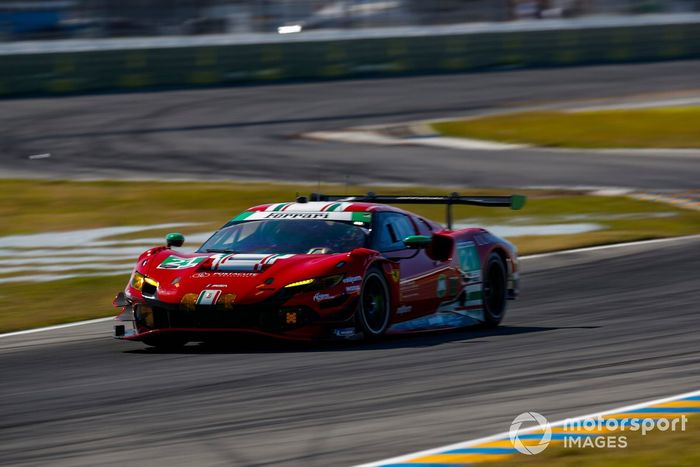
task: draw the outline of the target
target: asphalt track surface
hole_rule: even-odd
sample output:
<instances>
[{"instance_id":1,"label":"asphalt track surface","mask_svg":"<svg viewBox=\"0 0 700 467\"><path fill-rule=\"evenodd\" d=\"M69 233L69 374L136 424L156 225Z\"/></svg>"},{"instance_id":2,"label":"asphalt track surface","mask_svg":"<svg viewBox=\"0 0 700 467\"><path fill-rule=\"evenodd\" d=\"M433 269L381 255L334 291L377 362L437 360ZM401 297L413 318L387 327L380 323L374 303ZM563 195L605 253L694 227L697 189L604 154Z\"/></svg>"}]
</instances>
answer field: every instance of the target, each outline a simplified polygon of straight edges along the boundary
<instances>
[{"instance_id":1,"label":"asphalt track surface","mask_svg":"<svg viewBox=\"0 0 700 467\"><path fill-rule=\"evenodd\" d=\"M543 153L534 149L493 152L421 147L383 147L303 140L295 137L301 133L366 125L465 115L529 105L648 94L670 96L698 88L700 60L651 64L621 65L521 71L507 71L458 75L225 88L215 89L0 101L0 177L123 178L253 179L345 183L414 183L468 186L618 186L648 189L684 189L700 187L698 157L680 157L665 153L638 156ZM28 159L37 154L52 154L48 159Z\"/></svg>"},{"instance_id":2,"label":"asphalt track surface","mask_svg":"<svg viewBox=\"0 0 700 467\"><path fill-rule=\"evenodd\" d=\"M556 420L697 389L700 350L697 290L700 265L700 237L676 241L528 259L524 261L523 297L512 305L502 327L494 331L471 330L392 339L382 343L310 347L249 344L222 347L188 346L184 351L170 354L147 350L140 344L113 341L109 336L110 322L0 339L0 463L7 465L296 465L315 466L346 465L388 457L505 431L518 413L534 410Z\"/></svg>"}]
</instances>

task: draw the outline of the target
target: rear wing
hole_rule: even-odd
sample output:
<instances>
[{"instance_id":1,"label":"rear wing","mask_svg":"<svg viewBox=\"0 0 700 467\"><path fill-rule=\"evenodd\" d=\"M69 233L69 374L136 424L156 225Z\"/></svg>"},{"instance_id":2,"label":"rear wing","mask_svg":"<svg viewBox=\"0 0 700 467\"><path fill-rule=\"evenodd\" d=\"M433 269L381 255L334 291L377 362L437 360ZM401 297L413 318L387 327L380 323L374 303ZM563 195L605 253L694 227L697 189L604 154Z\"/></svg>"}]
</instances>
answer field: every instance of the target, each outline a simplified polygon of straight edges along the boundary
<instances>
[{"instance_id":1,"label":"rear wing","mask_svg":"<svg viewBox=\"0 0 700 467\"><path fill-rule=\"evenodd\" d=\"M508 196L462 196L457 193L453 193L447 196L392 195L380 195L370 192L365 195L329 195L317 193L311 193L309 201L334 201L357 202L366 202L384 204L435 204L446 205L447 225L448 229L452 230L452 205L467 205L489 207L508 207L514 210L519 210L523 208L526 202L526 196L516 194Z\"/></svg>"}]
</instances>

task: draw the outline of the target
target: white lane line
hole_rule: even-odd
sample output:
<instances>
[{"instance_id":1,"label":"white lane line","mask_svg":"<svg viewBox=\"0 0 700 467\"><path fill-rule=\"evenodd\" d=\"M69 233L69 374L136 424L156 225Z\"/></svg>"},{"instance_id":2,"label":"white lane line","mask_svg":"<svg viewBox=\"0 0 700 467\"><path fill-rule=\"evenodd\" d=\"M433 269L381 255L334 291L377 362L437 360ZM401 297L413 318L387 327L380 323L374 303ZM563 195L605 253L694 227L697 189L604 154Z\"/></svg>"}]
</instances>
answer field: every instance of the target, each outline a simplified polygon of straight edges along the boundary
<instances>
[{"instance_id":1,"label":"white lane line","mask_svg":"<svg viewBox=\"0 0 700 467\"><path fill-rule=\"evenodd\" d=\"M522 260L535 259L563 255L579 253L583 253L602 250L628 247L632 247L651 244L666 243L687 240L700 239L700 235L692 235L688 236L684 236L667 238L646 240L605 245L558 251L546 253L523 256L518 259Z\"/></svg>"},{"instance_id":2,"label":"white lane line","mask_svg":"<svg viewBox=\"0 0 700 467\"><path fill-rule=\"evenodd\" d=\"M51 154L49 153L44 153L40 154L29 155L28 158L28 159L32 160L45 159L51 157Z\"/></svg>"},{"instance_id":3,"label":"white lane line","mask_svg":"<svg viewBox=\"0 0 700 467\"><path fill-rule=\"evenodd\" d=\"M509 432L504 432L498 434L482 438L470 440L427 450L404 455L375 462L358 465L355 467L378 467L389 464L397 464L404 463L417 458L431 455L454 449L466 448L485 443L509 438ZM610 415L629 412L630 411L655 405L696 396L700 396L700 390L690 392L622 407L586 415L569 418L550 423L550 427L557 427L577 421L588 419L593 419ZM529 433L541 428L536 425L525 429L520 430L519 433Z\"/></svg>"},{"instance_id":4,"label":"white lane line","mask_svg":"<svg viewBox=\"0 0 700 467\"><path fill-rule=\"evenodd\" d=\"M56 330L90 324L105 322L110 321L114 319L114 317L105 317L107 318L102 318L82 321L63 324L39 328L32 329L0 334L0 338L17 336L36 333Z\"/></svg>"},{"instance_id":5,"label":"white lane line","mask_svg":"<svg viewBox=\"0 0 700 467\"><path fill-rule=\"evenodd\" d=\"M693 236L676 237L672 238L648 240L643 241L623 243L584 248L575 249L534 255L524 256L520 258L522 260L540 258L551 256L561 255L573 253L585 252L616 248L631 247L648 244L658 243L662 243L692 239L700 239L700 235L691 235ZM103 318L103 319L84 321L55 326L27 330L4 334L0 334L0 338L5 337L48 331L98 322L105 321L114 318Z\"/></svg>"}]
</instances>

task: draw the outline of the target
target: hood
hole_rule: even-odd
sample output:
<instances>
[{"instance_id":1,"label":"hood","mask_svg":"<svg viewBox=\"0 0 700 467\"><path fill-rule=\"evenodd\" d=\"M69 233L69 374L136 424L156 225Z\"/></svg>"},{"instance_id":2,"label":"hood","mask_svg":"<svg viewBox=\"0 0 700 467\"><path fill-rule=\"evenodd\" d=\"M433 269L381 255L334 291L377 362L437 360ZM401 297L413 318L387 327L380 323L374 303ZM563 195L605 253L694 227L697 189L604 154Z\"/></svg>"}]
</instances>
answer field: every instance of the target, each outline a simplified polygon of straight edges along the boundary
<instances>
[{"instance_id":1,"label":"hood","mask_svg":"<svg viewBox=\"0 0 700 467\"><path fill-rule=\"evenodd\" d=\"M184 254L170 250L160 250L146 260L139 259L139 271L158 282L158 300L168 303L179 303L185 294L200 294L205 291L211 292L210 296L218 296L222 294L235 294L237 303L247 303L258 302L272 295L287 284L302 280L336 274L342 272L336 267L340 261L348 261L349 254L217 254Z\"/></svg>"}]
</instances>

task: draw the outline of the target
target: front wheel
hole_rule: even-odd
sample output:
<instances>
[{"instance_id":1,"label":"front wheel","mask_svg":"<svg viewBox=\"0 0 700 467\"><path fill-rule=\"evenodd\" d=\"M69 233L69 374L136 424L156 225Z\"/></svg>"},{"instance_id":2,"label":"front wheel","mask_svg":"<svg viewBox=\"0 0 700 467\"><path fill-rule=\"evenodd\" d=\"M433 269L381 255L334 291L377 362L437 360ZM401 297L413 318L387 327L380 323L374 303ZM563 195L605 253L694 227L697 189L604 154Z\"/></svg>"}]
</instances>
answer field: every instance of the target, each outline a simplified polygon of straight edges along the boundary
<instances>
[{"instance_id":1,"label":"front wheel","mask_svg":"<svg viewBox=\"0 0 700 467\"><path fill-rule=\"evenodd\" d=\"M489 257L484 272L484 277L482 287L482 294L484 313L484 324L488 327L495 327L499 325L505 315L507 294L507 275L506 268L501 257L496 253L492 253Z\"/></svg>"},{"instance_id":2,"label":"front wheel","mask_svg":"<svg viewBox=\"0 0 700 467\"><path fill-rule=\"evenodd\" d=\"M379 338L386 332L389 322L391 306L390 299L389 287L383 274L378 268L374 267L369 269L363 281L358 312L358 322L365 338L370 340Z\"/></svg>"}]
</instances>

